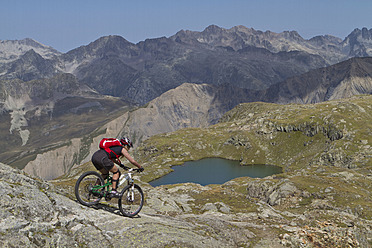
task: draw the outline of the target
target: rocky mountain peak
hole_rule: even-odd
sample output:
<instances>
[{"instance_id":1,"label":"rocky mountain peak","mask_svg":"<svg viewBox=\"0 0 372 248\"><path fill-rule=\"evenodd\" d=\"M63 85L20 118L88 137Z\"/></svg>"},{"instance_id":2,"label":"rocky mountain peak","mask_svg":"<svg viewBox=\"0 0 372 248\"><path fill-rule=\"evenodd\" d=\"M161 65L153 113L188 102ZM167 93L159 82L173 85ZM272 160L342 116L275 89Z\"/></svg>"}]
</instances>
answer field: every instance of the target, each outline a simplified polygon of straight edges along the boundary
<instances>
[{"instance_id":1,"label":"rocky mountain peak","mask_svg":"<svg viewBox=\"0 0 372 248\"><path fill-rule=\"evenodd\" d=\"M39 61L43 60L42 56L35 52L34 49L31 49L24 54L20 56L20 61L25 62L30 62Z\"/></svg>"},{"instance_id":2,"label":"rocky mountain peak","mask_svg":"<svg viewBox=\"0 0 372 248\"><path fill-rule=\"evenodd\" d=\"M209 25L208 27L203 30L205 31L202 31L202 33L207 34L209 33L210 35L211 33L214 34L219 33L223 31L224 31L226 30L216 25Z\"/></svg>"},{"instance_id":3,"label":"rocky mountain peak","mask_svg":"<svg viewBox=\"0 0 372 248\"><path fill-rule=\"evenodd\" d=\"M357 39L358 37L364 39L372 39L372 29L369 30L365 27L364 27L361 29L357 28L353 30L353 32L348 35L348 38L352 38L355 39L355 38Z\"/></svg>"},{"instance_id":4,"label":"rocky mountain peak","mask_svg":"<svg viewBox=\"0 0 372 248\"><path fill-rule=\"evenodd\" d=\"M30 38L27 38L22 40L0 40L0 63L5 62L10 62L15 60L28 51L32 49L43 57L46 58L52 58L57 55L60 55L61 53L49 46L44 45Z\"/></svg>"},{"instance_id":5,"label":"rocky mountain peak","mask_svg":"<svg viewBox=\"0 0 372 248\"><path fill-rule=\"evenodd\" d=\"M56 63L54 60L50 60L43 57L32 49L31 49L24 53L25 54L20 55L18 59L6 65L4 69L5 73L3 73L4 75L0 75L0 79L9 79L16 78L20 79L24 81L29 81L34 79L38 79L51 77L60 72L56 67Z\"/></svg>"},{"instance_id":6,"label":"rocky mountain peak","mask_svg":"<svg viewBox=\"0 0 372 248\"><path fill-rule=\"evenodd\" d=\"M89 45L79 47L70 51L62 56L62 60L66 61L67 64L72 63L85 63L90 62L96 58L108 57L113 56L130 56L131 52L130 51L134 45L122 37L115 35L111 35L109 36L105 36L98 39L88 44Z\"/></svg>"},{"instance_id":7,"label":"rocky mountain peak","mask_svg":"<svg viewBox=\"0 0 372 248\"><path fill-rule=\"evenodd\" d=\"M173 44L173 40L169 39L165 37L161 37L157 38L147 39L144 41L142 41L137 44L138 48L144 52L158 52L160 48L160 50L165 50L172 42Z\"/></svg>"},{"instance_id":8,"label":"rocky mountain peak","mask_svg":"<svg viewBox=\"0 0 372 248\"><path fill-rule=\"evenodd\" d=\"M325 45L332 44L335 46L340 45L340 44L342 41L343 40L339 38L334 36L328 35L322 35L320 36L316 36L310 39L309 42L313 43L314 45L321 46Z\"/></svg>"},{"instance_id":9,"label":"rocky mountain peak","mask_svg":"<svg viewBox=\"0 0 372 248\"><path fill-rule=\"evenodd\" d=\"M365 26L362 30L362 38L371 40L372 38L372 29L368 30Z\"/></svg>"},{"instance_id":10,"label":"rocky mountain peak","mask_svg":"<svg viewBox=\"0 0 372 248\"><path fill-rule=\"evenodd\" d=\"M90 45L93 49L96 48L101 48L112 49L125 48L128 46L133 45L132 43L128 41L124 38L120 36L116 35L108 35L110 36L105 36L100 38L93 42L88 45L89 47Z\"/></svg>"},{"instance_id":11,"label":"rocky mountain peak","mask_svg":"<svg viewBox=\"0 0 372 248\"><path fill-rule=\"evenodd\" d=\"M357 28L345 38L345 39L342 43L342 45L345 49L349 51L349 56L352 57L361 57L372 56L372 49L370 48L372 44L372 29L369 30L365 27L361 29L361 30Z\"/></svg>"},{"instance_id":12,"label":"rocky mountain peak","mask_svg":"<svg viewBox=\"0 0 372 248\"><path fill-rule=\"evenodd\" d=\"M297 31L284 31L283 33L284 37L288 38L295 41L304 41L304 40L299 34Z\"/></svg>"},{"instance_id":13,"label":"rocky mountain peak","mask_svg":"<svg viewBox=\"0 0 372 248\"><path fill-rule=\"evenodd\" d=\"M230 29L231 31L238 32L248 33L252 33L256 32L256 30L252 28L248 28L248 27L241 25L237 25L239 26L235 26Z\"/></svg>"}]
</instances>

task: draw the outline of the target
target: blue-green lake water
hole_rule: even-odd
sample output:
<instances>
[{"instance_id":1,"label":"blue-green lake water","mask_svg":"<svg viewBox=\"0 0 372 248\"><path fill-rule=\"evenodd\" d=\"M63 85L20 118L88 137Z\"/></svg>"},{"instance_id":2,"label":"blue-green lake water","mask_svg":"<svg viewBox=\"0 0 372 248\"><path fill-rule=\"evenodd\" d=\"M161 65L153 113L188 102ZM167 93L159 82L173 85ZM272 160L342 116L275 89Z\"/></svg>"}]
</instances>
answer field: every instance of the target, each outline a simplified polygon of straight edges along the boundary
<instances>
[{"instance_id":1,"label":"blue-green lake water","mask_svg":"<svg viewBox=\"0 0 372 248\"><path fill-rule=\"evenodd\" d=\"M220 158L207 158L197 161L190 161L178 166L173 166L174 171L160 178L150 182L150 185L154 186L191 182L203 185L214 184L221 184L238 177L244 177L246 176L254 178L263 178L270 175L282 173L282 168L277 166L267 165L255 165L241 166L238 161L234 161Z\"/></svg>"}]
</instances>

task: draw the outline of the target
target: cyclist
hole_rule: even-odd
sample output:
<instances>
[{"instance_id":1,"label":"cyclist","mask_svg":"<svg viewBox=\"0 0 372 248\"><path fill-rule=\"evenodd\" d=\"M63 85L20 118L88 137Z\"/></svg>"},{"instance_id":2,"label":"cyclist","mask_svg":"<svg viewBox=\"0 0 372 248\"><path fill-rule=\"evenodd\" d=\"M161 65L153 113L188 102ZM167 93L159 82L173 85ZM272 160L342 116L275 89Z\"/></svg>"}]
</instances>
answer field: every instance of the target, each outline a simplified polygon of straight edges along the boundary
<instances>
[{"instance_id":1,"label":"cyclist","mask_svg":"<svg viewBox=\"0 0 372 248\"><path fill-rule=\"evenodd\" d=\"M110 197L119 197L119 193L117 191L117 184L119 180L121 174L118 168L114 163L121 165L120 160L116 157L120 157L124 156L129 162L138 167L143 172L144 168L130 156L128 152L133 145L130 139L126 137L120 139L121 146L113 146L109 148L115 155L113 156L103 149L96 151L93 155L91 160L96 169L100 171L104 179L108 178L109 172L113 172L112 181L112 190L110 193Z\"/></svg>"}]
</instances>

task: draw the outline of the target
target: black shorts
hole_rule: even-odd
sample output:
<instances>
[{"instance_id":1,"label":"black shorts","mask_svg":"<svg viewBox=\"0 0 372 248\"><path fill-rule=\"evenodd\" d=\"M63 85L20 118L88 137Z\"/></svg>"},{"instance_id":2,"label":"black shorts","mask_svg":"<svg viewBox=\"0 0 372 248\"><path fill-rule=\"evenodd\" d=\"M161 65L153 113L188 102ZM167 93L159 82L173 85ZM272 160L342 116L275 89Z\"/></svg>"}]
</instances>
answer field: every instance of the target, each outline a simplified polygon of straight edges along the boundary
<instances>
[{"instance_id":1,"label":"black shorts","mask_svg":"<svg viewBox=\"0 0 372 248\"><path fill-rule=\"evenodd\" d=\"M113 168L114 164L112 160L109 159L107 153L103 150L97 150L93 155L91 160L93 164L97 170L105 169L108 171L109 171Z\"/></svg>"}]
</instances>

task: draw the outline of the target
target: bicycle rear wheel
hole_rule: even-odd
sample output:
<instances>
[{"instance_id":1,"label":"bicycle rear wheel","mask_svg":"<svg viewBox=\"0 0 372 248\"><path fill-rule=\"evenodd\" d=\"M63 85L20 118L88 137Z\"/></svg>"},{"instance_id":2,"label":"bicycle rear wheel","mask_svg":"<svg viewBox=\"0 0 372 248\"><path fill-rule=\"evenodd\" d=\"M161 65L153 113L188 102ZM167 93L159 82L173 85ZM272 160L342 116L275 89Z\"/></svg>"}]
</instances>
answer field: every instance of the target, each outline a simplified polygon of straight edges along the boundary
<instances>
[{"instance_id":1,"label":"bicycle rear wheel","mask_svg":"<svg viewBox=\"0 0 372 248\"><path fill-rule=\"evenodd\" d=\"M104 181L102 177L99 173L92 171L88 171L81 175L77 181L75 185L75 195L78 201L82 204L86 206L91 206L97 204L101 199L103 195L104 188L98 188L97 190L97 187L104 185Z\"/></svg>"},{"instance_id":2,"label":"bicycle rear wheel","mask_svg":"<svg viewBox=\"0 0 372 248\"><path fill-rule=\"evenodd\" d=\"M118 202L119 208L121 212L124 216L131 217L132 217L138 214L141 210L143 206L144 202L144 195L142 189L136 184L132 185L129 185L125 187L122 191Z\"/></svg>"}]
</instances>

